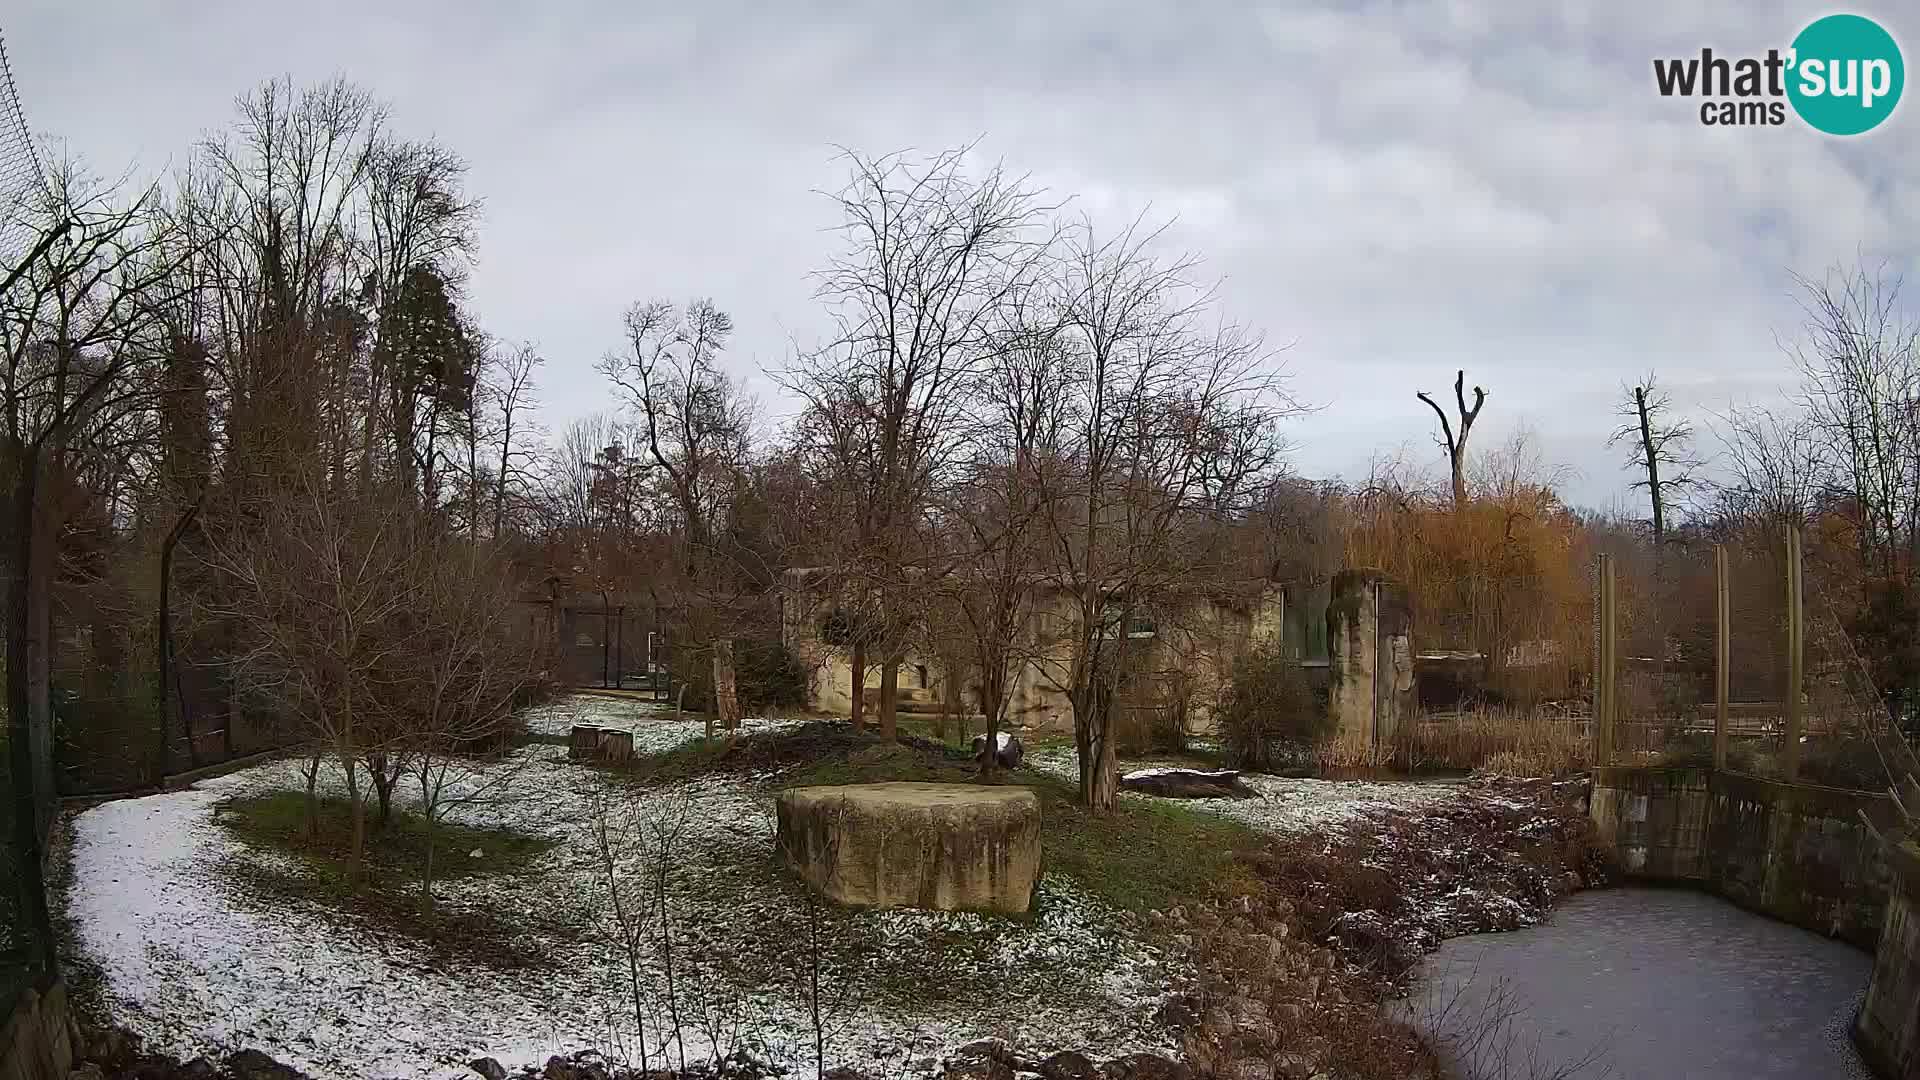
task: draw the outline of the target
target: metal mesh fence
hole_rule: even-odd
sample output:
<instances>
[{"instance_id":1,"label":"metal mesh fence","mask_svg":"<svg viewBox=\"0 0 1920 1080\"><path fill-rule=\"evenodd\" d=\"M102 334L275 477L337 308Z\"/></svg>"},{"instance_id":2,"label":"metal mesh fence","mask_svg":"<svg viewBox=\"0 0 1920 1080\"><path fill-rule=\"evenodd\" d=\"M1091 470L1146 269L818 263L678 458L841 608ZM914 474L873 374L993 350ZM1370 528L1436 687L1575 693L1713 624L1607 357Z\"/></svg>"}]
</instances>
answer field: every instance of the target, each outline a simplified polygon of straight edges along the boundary
<instances>
[{"instance_id":1,"label":"metal mesh fence","mask_svg":"<svg viewBox=\"0 0 1920 1080\"><path fill-rule=\"evenodd\" d=\"M1615 556L1617 641L1614 714L1609 761L1613 764L1712 764L1724 676L1728 770L1854 789L1883 790L1887 782L1871 738L1886 722L1844 624L1852 594L1845 574L1827 573L1827 553L1779 529L1755 529L1713 543L1671 545L1657 556ZM1790 572L1795 544L1800 549L1797 591ZM1725 622L1725 673L1720 672L1720 632ZM1796 590L1800 616L1793 617ZM1788 735L1797 721L1798 738Z\"/></svg>"},{"instance_id":2,"label":"metal mesh fence","mask_svg":"<svg viewBox=\"0 0 1920 1080\"><path fill-rule=\"evenodd\" d=\"M45 181L9 64L4 34L0 32L0 264L9 269L32 245L34 237L30 214L35 198L45 191Z\"/></svg>"},{"instance_id":3,"label":"metal mesh fence","mask_svg":"<svg viewBox=\"0 0 1920 1080\"><path fill-rule=\"evenodd\" d=\"M11 1001L17 989L36 978L53 944L31 928L33 921L25 916L31 902L29 886L39 881L40 868L23 859L13 841L17 790L11 766L13 746L7 732L7 709L0 699L0 776L0 853L0 921L0 1005ZM31 210L45 183L8 62L4 36L0 34L0 280L4 280L32 248L36 237L31 221ZM33 790L34 805L51 808L53 791ZM4 536L7 527L0 524L0 536Z\"/></svg>"}]
</instances>

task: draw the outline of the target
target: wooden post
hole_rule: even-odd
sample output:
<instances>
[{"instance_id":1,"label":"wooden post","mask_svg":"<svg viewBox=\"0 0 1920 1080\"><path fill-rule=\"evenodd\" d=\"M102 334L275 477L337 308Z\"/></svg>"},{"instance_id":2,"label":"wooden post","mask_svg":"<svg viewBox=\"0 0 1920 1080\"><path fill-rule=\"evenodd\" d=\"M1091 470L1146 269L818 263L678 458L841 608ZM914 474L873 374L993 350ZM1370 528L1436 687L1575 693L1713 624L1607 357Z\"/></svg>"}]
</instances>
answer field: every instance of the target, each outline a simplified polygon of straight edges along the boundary
<instances>
[{"instance_id":1,"label":"wooden post","mask_svg":"<svg viewBox=\"0 0 1920 1080\"><path fill-rule=\"evenodd\" d=\"M1787 780L1797 779L1801 754L1800 741L1803 733L1802 694L1804 679L1804 621L1803 617L1801 537L1798 527L1790 525L1786 529L1787 583L1787 676L1783 695L1786 718L1785 744L1782 755L1783 769Z\"/></svg>"},{"instance_id":2,"label":"wooden post","mask_svg":"<svg viewBox=\"0 0 1920 1080\"><path fill-rule=\"evenodd\" d=\"M1714 770L1723 770L1727 767L1728 749L1728 707L1730 684L1730 589L1728 555L1724 545L1715 545L1716 605L1716 704L1713 749Z\"/></svg>"},{"instance_id":3,"label":"wooden post","mask_svg":"<svg viewBox=\"0 0 1920 1080\"><path fill-rule=\"evenodd\" d=\"M1600 555L1598 587L1600 614L1596 635L1598 654L1595 675L1594 712L1594 765L1612 765L1617 714L1617 627L1615 567L1611 555Z\"/></svg>"}]
</instances>

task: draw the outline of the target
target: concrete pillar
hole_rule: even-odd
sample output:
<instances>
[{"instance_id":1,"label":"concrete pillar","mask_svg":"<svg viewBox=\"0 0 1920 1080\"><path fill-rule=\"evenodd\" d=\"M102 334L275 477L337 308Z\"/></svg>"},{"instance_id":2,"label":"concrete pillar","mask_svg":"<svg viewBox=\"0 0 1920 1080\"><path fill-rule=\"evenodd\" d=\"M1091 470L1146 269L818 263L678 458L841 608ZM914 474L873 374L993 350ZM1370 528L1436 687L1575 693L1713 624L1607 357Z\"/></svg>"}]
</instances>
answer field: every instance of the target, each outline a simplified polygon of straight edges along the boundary
<instances>
[{"instance_id":1,"label":"concrete pillar","mask_svg":"<svg viewBox=\"0 0 1920 1080\"><path fill-rule=\"evenodd\" d=\"M1383 765L1391 759L1402 725L1412 723L1415 709L1411 603L1404 589L1377 569L1346 570L1334 577L1327 619L1330 656L1329 708L1335 740L1341 745L1343 761Z\"/></svg>"}]
</instances>

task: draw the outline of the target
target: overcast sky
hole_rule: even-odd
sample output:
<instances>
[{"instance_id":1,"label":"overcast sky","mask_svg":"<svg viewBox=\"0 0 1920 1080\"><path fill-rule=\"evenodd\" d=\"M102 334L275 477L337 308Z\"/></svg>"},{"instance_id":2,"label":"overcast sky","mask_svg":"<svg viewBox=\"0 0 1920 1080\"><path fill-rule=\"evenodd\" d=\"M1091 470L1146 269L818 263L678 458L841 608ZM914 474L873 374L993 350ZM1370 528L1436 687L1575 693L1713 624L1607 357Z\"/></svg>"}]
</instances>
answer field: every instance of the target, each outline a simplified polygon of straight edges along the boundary
<instances>
[{"instance_id":1,"label":"overcast sky","mask_svg":"<svg viewBox=\"0 0 1920 1080\"><path fill-rule=\"evenodd\" d=\"M1826 5L1800 2L1220 4L893 0L870 4L447 3L103 2L13 0L0 19L31 126L68 141L100 173L177 167L200 132L228 122L234 97L271 75L309 83L340 72L391 102L397 131L436 136L466 157L486 212L471 297L488 330L542 346L549 426L609 404L591 363L619 340L621 310L635 298L710 296L737 317L733 362L743 374L777 367L823 329L809 276L833 245L825 189L842 180L836 145L874 153L968 142L1116 225L1140 211L1176 219L1169 244L1204 257L1228 315L1286 343L1294 392L1324 408L1293 426L1302 473L1352 476L1403 442L1439 465L1416 389L1448 390L1456 366L1492 392L1474 441L1488 447L1524 422L1539 430L1549 456L1580 471L1566 492L1585 506L1624 498L1626 477L1604 443L1621 382L1652 368L1690 410L1776 395L1791 376L1774 336L1797 321L1789 276L1859 257L1912 269L1920 204L1920 103L1908 101L1875 133L1833 140L1804 127L1703 128L1694 106L1653 92L1652 58L1781 48ZM1880 19L1920 62L1920 13L1884 1L1846 8Z\"/></svg>"}]
</instances>

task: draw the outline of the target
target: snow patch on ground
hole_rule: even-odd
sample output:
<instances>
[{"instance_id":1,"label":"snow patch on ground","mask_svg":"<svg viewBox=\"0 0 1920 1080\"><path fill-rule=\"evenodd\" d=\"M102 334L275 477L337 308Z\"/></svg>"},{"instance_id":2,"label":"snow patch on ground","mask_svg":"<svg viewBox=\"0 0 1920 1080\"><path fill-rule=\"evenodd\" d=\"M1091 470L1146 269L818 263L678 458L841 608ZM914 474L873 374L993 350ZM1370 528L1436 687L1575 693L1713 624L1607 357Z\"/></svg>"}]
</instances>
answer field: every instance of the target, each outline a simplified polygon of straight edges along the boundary
<instances>
[{"instance_id":1,"label":"snow patch on ground","mask_svg":"<svg viewBox=\"0 0 1920 1080\"><path fill-rule=\"evenodd\" d=\"M567 761L565 747L536 744L453 779L451 820L544 833L559 844L518 873L462 879L437 890L441 906L520 919L549 968L505 970L434 954L418 941L347 926L335 911L252 895L235 869L289 870L286 858L248 848L215 820L223 798L305 787L297 761L267 763L176 792L103 804L76 817L69 908L81 950L101 967L114 1011L154 1049L187 1057L253 1046L318 1077L470 1076L465 1061L491 1055L511 1069L588 1046L639 1059L625 951L618 946L598 832L606 825L618 884L631 910L648 902L662 832L678 836L667 855L676 976L687 1022L675 1047L650 1025L647 1051L656 1065L666 1048L692 1062L739 1049L811 1074L813 1030L803 987L810 908L773 856L772 798L763 777L709 777L664 788L636 789L610 773ZM1172 1048L1150 1019L1170 979L1166 959L1134 933L1128 920L1056 875L1043 876L1032 917L1008 920L967 913L820 910L822 937L841 947L823 958L828 1066L847 1064L891 1075L978 1037L1006 1037L1039 1052L1072 1047L1103 1056ZM558 734L579 721L634 730L640 752L657 752L702 736L701 722L666 722L647 704L578 696L538 711L535 731ZM640 958L644 985L660 988L663 956L649 947ZM746 721L745 731L783 727L792 721ZM323 771L322 788L341 790L341 777ZM664 1016L658 996L643 1011Z\"/></svg>"},{"instance_id":2,"label":"snow patch on ground","mask_svg":"<svg viewBox=\"0 0 1920 1080\"><path fill-rule=\"evenodd\" d=\"M1383 813L1426 810L1456 797L1455 786L1407 781L1376 782L1294 779L1242 772L1239 779L1261 797L1254 799L1182 799L1180 804L1220 814L1272 834L1294 834L1346 828L1358 822L1377 820ZM1077 782L1078 762L1072 746L1049 746L1028 753L1025 764L1039 771ZM1145 762L1145 766L1126 775L1133 778L1150 777L1190 767L1171 762ZM1119 799L1156 799L1150 795L1121 790Z\"/></svg>"},{"instance_id":3,"label":"snow patch on ground","mask_svg":"<svg viewBox=\"0 0 1920 1080\"><path fill-rule=\"evenodd\" d=\"M529 734L546 737L566 737L575 725L633 733L636 754L661 753L705 736L705 717L695 715L675 722L671 705L638 699L624 699L578 693L522 712ZM739 734L790 729L805 724L804 720L748 717L740 720Z\"/></svg>"},{"instance_id":4,"label":"snow patch on ground","mask_svg":"<svg viewBox=\"0 0 1920 1080\"><path fill-rule=\"evenodd\" d=\"M1196 776L1216 780L1226 780L1238 775L1238 771L1225 769L1209 770L1168 766L1138 769L1122 774L1121 781L1134 781L1175 774Z\"/></svg>"}]
</instances>

